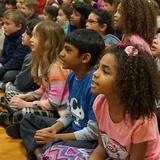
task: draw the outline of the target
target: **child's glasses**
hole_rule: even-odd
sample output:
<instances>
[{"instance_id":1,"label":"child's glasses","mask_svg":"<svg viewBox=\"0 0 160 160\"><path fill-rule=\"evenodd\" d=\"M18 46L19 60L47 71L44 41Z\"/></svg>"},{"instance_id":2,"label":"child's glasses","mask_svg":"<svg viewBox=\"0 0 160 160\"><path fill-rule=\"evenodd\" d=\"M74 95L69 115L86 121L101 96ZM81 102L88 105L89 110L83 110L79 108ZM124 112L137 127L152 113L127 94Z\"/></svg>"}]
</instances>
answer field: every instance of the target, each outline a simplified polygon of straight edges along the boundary
<instances>
[{"instance_id":1,"label":"child's glasses","mask_svg":"<svg viewBox=\"0 0 160 160\"><path fill-rule=\"evenodd\" d=\"M86 23L99 23L97 20L88 19L87 18Z\"/></svg>"}]
</instances>

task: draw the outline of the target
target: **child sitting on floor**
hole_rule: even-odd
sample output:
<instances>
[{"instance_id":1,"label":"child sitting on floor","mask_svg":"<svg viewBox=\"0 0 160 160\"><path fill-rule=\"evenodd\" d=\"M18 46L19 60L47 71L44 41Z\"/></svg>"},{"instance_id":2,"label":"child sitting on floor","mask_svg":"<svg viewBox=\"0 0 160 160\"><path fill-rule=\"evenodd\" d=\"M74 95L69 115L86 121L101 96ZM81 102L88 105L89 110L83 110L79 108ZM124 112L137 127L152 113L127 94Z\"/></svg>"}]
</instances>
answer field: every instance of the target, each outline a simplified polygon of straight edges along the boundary
<instances>
[{"instance_id":1,"label":"child sitting on floor","mask_svg":"<svg viewBox=\"0 0 160 160\"><path fill-rule=\"evenodd\" d=\"M95 115L98 122L100 132L99 135L99 144L89 159L92 160L119 159L124 160L128 159L137 160L143 160L141 159L149 160L153 159L158 160L160 159L160 136L158 130L157 120L154 112L156 108L155 101L155 97L159 98L158 91L158 78L157 69L152 56L144 51L133 46L122 45L114 46L105 51L104 55L101 59L98 66L96 71L93 76L91 89L93 93L101 94L96 99L93 106Z\"/></svg>"},{"instance_id":2,"label":"child sitting on floor","mask_svg":"<svg viewBox=\"0 0 160 160\"><path fill-rule=\"evenodd\" d=\"M94 67L99 57L105 46L104 42L100 35L96 31L92 30L85 29L81 29L70 33L67 35L64 47L59 56L62 62L63 68L70 69L72 70L68 77L69 92L68 103L68 112L63 116L59 119L47 118L39 116L33 115L35 114L26 115L23 119L21 123L20 130L22 140L27 149L30 156L34 156L39 157L41 153L41 146L50 142L56 143L58 139L62 140L60 144L85 148L95 148L97 144L97 129L96 120L92 109L92 105L97 95L92 93L91 92L91 81L94 70Z\"/></svg>"}]
</instances>

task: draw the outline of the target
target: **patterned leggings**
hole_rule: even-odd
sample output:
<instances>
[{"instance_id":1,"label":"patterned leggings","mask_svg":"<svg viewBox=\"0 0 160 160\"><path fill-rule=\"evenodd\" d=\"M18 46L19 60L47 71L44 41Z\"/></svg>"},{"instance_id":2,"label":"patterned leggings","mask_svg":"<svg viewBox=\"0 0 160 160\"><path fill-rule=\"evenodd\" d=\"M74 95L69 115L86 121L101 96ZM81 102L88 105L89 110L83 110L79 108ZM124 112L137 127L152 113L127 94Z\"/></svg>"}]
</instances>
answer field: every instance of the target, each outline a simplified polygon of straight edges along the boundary
<instances>
[{"instance_id":1,"label":"patterned leggings","mask_svg":"<svg viewBox=\"0 0 160 160\"><path fill-rule=\"evenodd\" d=\"M44 111L39 108L31 108L27 107L22 109L12 109L14 108L10 106L10 103L13 96L21 94L23 92L21 92L17 90L16 90L14 86L11 86L6 89L4 99L5 99L6 107L9 112L11 112L10 116L9 118L11 123L14 124L19 123L26 114L32 114L30 113L46 117L50 117L59 118L58 112L56 110L54 111Z\"/></svg>"},{"instance_id":2,"label":"patterned leggings","mask_svg":"<svg viewBox=\"0 0 160 160\"><path fill-rule=\"evenodd\" d=\"M10 117L10 121L12 124L16 124L19 123L26 114L32 114L39 115L45 117L50 117L59 118L58 112L56 111L44 111L40 109L28 108L27 107L22 109L21 109L13 111L12 113L11 111Z\"/></svg>"}]
</instances>

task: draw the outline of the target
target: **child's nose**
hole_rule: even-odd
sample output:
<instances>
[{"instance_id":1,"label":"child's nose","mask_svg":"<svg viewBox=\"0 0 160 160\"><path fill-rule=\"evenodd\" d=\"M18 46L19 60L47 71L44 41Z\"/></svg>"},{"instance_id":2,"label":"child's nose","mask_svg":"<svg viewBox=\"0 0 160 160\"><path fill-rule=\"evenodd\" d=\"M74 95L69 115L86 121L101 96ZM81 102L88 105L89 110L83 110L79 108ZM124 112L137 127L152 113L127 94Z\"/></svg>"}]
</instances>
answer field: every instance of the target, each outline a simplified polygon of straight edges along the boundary
<instances>
[{"instance_id":1,"label":"child's nose","mask_svg":"<svg viewBox=\"0 0 160 160\"><path fill-rule=\"evenodd\" d=\"M62 50L59 54L60 57L64 57L64 51Z\"/></svg>"},{"instance_id":2,"label":"child's nose","mask_svg":"<svg viewBox=\"0 0 160 160\"><path fill-rule=\"evenodd\" d=\"M151 44L156 43L157 43L157 38L156 36L153 40L153 43Z\"/></svg>"},{"instance_id":3,"label":"child's nose","mask_svg":"<svg viewBox=\"0 0 160 160\"><path fill-rule=\"evenodd\" d=\"M93 77L96 78L98 77L98 70L97 70L93 73Z\"/></svg>"}]
</instances>

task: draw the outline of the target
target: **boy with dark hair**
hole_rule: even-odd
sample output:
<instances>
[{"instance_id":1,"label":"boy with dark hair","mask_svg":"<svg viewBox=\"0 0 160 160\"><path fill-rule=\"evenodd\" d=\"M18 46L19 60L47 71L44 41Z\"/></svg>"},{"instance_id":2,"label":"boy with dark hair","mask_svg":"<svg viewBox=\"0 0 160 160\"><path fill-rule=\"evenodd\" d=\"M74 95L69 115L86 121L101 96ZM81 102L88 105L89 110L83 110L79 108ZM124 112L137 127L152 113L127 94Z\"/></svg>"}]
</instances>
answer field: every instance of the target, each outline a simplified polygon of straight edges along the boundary
<instances>
[{"instance_id":1,"label":"boy with dark hair","mask_svg":"<svg viewBox=\"0 0 160 160\"><path fill-rule=\"evenodd\" d=\"M120 41L117 37L113 35L114 31L114 29L112 27L111 16L106 10L102 9L96 9L94 10L90 13L86 22L86 28L88 29L92 29L97 31L103 38L106 45L107 46L108 46L118 43Z\"/></svg>"},{"instance_id":2,"label":"boy with dark hair","mask_svg":"<svg viewBox=\"0 0 160 160\"><path fill-rule=\"evenodd\" d=\"M30 51L29 47L22 45L22 35L24 32L26 22L24 17L19 11L14 9L10 9L10 10L5 11L3 17L3 22L4 22L3 26L5 37L4 44L1 57L0 58L0 80L4 82L0 84L0 85L2 89L4 85L3 84L10 81L13 83L16 77L16 76L19 72L23 63L24 58Z\"/></svg>"},{"instance_id":3,"label":"boy with dark hair","mask_svg":"<svg viewBox=\"0 0 160 160\"><path fill-rule=\"evenodd\" d=\"M104 9L109 12L112 12L113 10L113 8L114 0L104 0L103 3L103 9Z\"/></svg>"},{"instance_id":4,"label":"boy with dark hair","mask_svg":"<svg viewBox=\"0 0 160 160\"><path fill-rule=\"evenodd\" d=\"M5 0L4 2L4 6L6 10L9 9L16 9L16 0Z\"/></svg>"},{"instance_id":5,"label":"boy with dark hair","mask_svg":"<svg viewBox=\"0 0 160 160\"><path fill-rule=\"evenodd\" d=\"M64 68L72 70L68 77L69 90L68 105L68 110L65 115L58 119L48 118L43 117L30 114L25 116L22 121L20 125L20 131L22 140L28 151L30 156L34 154L38 158L41 152L39 147L47 143L60 139L62 140L61 144L63 145L76 146L86 148L94 148L97 144L97 128L95 116L92 109L93 102L97 95L92 93L91 92L91 85L92 75L95 70L94 67L100 56L105 46L104 42L100 35L96 31L92 30L85 29L81 29L70 33L67 35L64 47L59 56L62 62ZM10 133L15 137L12 133L16 131L11 130Z\"/></svg>"}]
</instances>

